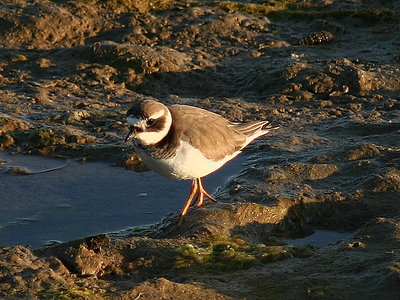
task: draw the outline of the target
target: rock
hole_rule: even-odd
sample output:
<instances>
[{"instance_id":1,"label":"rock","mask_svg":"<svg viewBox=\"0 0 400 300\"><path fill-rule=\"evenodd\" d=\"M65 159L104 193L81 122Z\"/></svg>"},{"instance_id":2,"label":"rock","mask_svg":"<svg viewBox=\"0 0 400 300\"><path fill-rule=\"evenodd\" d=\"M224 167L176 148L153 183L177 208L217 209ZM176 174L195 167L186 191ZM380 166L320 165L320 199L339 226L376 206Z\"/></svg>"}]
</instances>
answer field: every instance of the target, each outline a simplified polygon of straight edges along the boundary
<instances>
[{"instance_id":1,"label":"rock","mask_svg":"<svg viewBox=\"0 0 400 300\"><path fill-rule=\"evenodd\" d=\"M281 128L252 144L243 153L245 161L237 174L230 174L215 195L219 203L191 209L180 227L175 224L177 214L170 214L157 224L61 243L38 249L20 246L0 248L0 298L64 299L193 299L288 299L297 298L358 299L397 299L399 293L399 177L399 87L397 1L318 1L318 11L297 1L283 9L268 2L190 2L178 0L134 1L80 1L17 0L4 2L0 8L0 149L15 153L27 153L106 161L137 172L148 169L124 140L128 130L125 115L133 102L146 98L157 99L169 105L177 103L199 106L223 115L232 121L269 120ZM350 237L325 247L296 246L287 244L287 239L307 235L316 230L347 230ZM316 45L292 45L313 31L317 33L302 42ZM8 187L0 183L0 197L7 194ZM29 169L15 168L14 172L29 173ZM114 200L112 209L121 209Z\"/></svg>"},{"instance_id":2,"label":"rock","mask_svg":"<svg viewBox=\"0 0 400 300\"><path fill-rule=\"evenodd\" d=\"M372 158L376 156L380 153L379 147L373 144L365 144L361 146L360 146L353 150L349 153L347 159L351 161L355 160Z\"/></svg>"}]
</instances>

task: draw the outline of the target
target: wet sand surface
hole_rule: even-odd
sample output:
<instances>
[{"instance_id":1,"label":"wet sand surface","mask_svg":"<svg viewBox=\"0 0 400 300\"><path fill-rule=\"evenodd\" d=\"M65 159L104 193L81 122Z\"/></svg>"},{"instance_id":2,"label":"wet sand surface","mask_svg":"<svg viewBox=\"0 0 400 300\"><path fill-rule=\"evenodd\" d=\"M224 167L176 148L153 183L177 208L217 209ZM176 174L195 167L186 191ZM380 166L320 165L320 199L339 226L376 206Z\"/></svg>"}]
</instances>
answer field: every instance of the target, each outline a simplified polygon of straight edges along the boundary
<instances>
[{"instance_id":1,"label":"wet sand surface","mask_svg":"<svg viewBox=\"0 0 400 300\"><path fill-rule=\"evenodd\" d=\"M0 6L0 147L2 160L11 161L0 165L0 202L7 210L1 210L0 230L7 238L0 250L0 297L30 299L397 299L400 294L400 17L398 1L260 1L100 0L96 1L2 0ZM156 99L166 104L186 104L201 107L220 114L232 121L269 120L281 128L251 145L233 167L206 179L207 186L219 202L190 212L179 227L176 221L190 184L165 180L149 172L130 146L122 141L128 131L124 116L133 103L145 98ZM57 167L67 161L68 165L52 172L23 176L46 165ZM59 235L41 236L46 227ZM41 247L53 238L63 242ZM166 188L164 193L154 193L159 185ZM6 195L16 196L7 202Z\"/></svg>"}]
</instances>

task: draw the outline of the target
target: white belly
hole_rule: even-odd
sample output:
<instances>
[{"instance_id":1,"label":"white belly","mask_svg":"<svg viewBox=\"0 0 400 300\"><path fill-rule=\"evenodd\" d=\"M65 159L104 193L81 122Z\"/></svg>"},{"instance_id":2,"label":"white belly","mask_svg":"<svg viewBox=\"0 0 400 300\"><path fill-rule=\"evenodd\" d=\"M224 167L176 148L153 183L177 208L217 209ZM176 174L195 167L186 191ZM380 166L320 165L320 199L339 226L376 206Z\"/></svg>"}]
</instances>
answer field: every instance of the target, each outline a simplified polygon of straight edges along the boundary
<instances>
[{"instance_id":1,"label":"white belly","mask_svg":"<svg viewBox=\"0 0 400 300\"><path fill-rule=\"evenodd\" d=\"M144 162L149 168L163 176L178 179L194 179L203 177L219 169L226 163L238 155L240 151L234 153L228 157L218 161L211 160L207 158L198 150L194 148L189 144L182 141L174 157L166 159L156 159L152 157L145 151L137 147L135 149Z\"/></svg>"}]
</instances>

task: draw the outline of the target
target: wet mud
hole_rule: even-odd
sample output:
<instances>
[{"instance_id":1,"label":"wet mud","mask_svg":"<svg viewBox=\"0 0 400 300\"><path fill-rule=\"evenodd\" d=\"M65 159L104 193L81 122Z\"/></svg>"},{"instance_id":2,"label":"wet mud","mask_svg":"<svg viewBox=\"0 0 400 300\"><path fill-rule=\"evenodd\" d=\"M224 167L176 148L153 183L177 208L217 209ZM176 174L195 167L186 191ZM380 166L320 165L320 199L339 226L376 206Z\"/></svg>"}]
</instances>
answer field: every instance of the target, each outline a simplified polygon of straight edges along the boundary
<instances>
[{"instance_id":1,"label":"wet mud","mask_svg":"<svg viewBox=\"0 0 400 300\"><path fill-rule=\"evenodd\" d=\"M73 159L102 161L134 171L146 171L145 166L123 139L127 132L124 116L131 103L145 97L155 98L168 104L177 103L195 105L218 113L234 121L266 119L281 127L273 134L254 143L246 151L247 166L222 185L214 195L219 201L199 209L191 209L181 226L176 226L177 211L167 215L157 223L39 248L18 245L0 248L0 296L6 298L59 299L397 299L400 294L400 99L399 7L397 1L212 1L38 1L5 1L0 6L0 149L5 152ZM322 244L291 242L323 231L347 233Z\"/></svg>"}]
</instances>

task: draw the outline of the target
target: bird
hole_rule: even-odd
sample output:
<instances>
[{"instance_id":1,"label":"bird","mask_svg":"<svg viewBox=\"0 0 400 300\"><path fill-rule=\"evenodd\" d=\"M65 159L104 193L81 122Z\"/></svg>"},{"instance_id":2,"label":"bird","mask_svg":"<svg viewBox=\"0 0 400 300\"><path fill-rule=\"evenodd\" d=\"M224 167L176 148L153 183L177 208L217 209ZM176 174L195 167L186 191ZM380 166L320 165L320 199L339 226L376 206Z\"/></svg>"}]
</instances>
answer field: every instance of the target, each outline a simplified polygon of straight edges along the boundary
<instances>
[{"instance_id":1,"label":"bird","mask_svg":"<svg viewBox=\"0 0 400 300\"><path fill-rule=\"evenodd\" d=\"M133 141L133 148L148 168L165 177L182 180L192 180L190 193L180 213L180 224L196 198L198 207L203 205L205 197L214 202L218 201L207 192L203 185L202 178L216 171L240 154L242 150L254 140L267 134L272 130L279 128L271 125L270 121L254 121L246 123L238 123L232 122L220 115L198 107L178 104L168 106L158 101L151 99L136 101L126 114L126 120L129 126L129 131L124 142Z\"/></svg>"}]
</instances>

